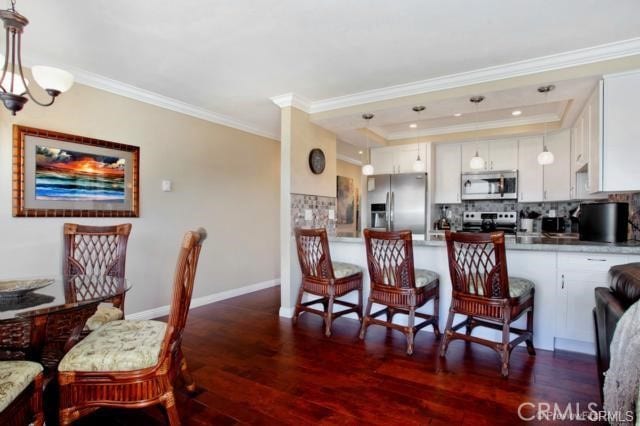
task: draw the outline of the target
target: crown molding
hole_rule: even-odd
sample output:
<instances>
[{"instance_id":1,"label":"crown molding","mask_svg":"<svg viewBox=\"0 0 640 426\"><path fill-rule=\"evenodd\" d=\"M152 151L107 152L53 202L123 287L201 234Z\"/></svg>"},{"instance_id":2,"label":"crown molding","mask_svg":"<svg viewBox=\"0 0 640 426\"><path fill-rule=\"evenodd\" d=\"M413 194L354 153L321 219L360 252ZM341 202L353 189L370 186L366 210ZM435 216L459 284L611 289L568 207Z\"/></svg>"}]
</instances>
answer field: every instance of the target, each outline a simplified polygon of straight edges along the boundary
<instances>
[{"instance_id":1,"label":"crown molding","mask_svg":"<svg viewBox=\"0 0 640 426\"><path fill-rule=\"evenodd\" d=\"M337 154L336 157L337 159L354 165L361 166L363 165L363 162L352 158L342 154Z\"/></svg>"},{"instance_id":2,"label":"crown molding","mask_svg":"<svg viewBox=\"0 0 640 426\"><path fill-rule=\"evenodd\" d=\"M50 64L72 73L76 83L95 88L107 92L190 116L256 135L276 140L280 140L280 135L246 122L200 107L141 88L104 76L78 68L60 64ZM41 58L28 57L24 62L27 67L40 63L51 63Z\"/></svg>"},{"instance_id":3,"label":"crown molding","mask_svg":"<svg viewBox=\"0 0 640 426\"><path fill-rule=\"evenodd\" d=\"M274 96L269 99L280 108L290 107L294 107L305 112L309 113L310 111L311 102L307 99L302 96L298 95L294 93L288 93L280 95Z\"/></svg>"},{"instance_id":4,"label":"crown molding","mask_svg":"<svg viewBox=\"0 0 640 426\"><path fill-rule=\"evenodd\" d=\"M640 54L640 37L541 57L464 72L419 81L360 92L311 102L309 112L311 114L393 99L401 97L412 96L447 89L528 75L636 55Z\"/></svg>"},{"instance_id":5,"label":"crown molding","mask_svg":"<svg viewBox=\"0 0 640 426\"><path fill-rule=\"evenodd\" d=\"M388 140L397 140L428 136L457 133L478 131L499 128L529 125L560 121L562 117L558 114L550 113L548 114L542 114L535 116L511 119L497 120L478 123L468 123L457 125L434 128L427 129L397 132L390 132L384 137Z\"/></svg>"}]
</instances>

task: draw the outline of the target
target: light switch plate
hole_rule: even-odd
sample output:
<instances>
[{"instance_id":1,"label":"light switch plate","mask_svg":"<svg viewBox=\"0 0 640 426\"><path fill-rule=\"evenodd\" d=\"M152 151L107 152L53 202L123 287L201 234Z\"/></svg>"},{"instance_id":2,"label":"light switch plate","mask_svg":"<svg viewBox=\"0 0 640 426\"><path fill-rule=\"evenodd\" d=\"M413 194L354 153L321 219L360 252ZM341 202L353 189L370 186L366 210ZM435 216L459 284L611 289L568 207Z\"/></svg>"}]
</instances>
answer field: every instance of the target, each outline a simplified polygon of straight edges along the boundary
<instances>
[{"instance_id":1,"label":"light switch plate","mask_svg":"<svg viewBox=\"0 0 640 426\"><path fill-rule=\"evenodd\" d=\"M313 219L313 214L311 209L305 209L304 214L304 219L308 221Z\"/></svg>"},{"instance_id":2,"label":"light switch plate","mask_svg":"<svg viewBox=\"0 0 640 426\"><path fill-rule=\"evenodd\" d=\"M169 180L163 180L162 183L162 191L167 192L173 191L172 190L172 182Z\"/></svg>"},{"instance_id":3,"label":"light switch plate","mask_svg":"<svg viewBox=\"0 0 640 426\"><path fill-rule=\"evenodd\" d=\"M328 219L331 220L335 220L335 210L331 209L329 210L328 211Z\"/></svg>"}]
</instances>

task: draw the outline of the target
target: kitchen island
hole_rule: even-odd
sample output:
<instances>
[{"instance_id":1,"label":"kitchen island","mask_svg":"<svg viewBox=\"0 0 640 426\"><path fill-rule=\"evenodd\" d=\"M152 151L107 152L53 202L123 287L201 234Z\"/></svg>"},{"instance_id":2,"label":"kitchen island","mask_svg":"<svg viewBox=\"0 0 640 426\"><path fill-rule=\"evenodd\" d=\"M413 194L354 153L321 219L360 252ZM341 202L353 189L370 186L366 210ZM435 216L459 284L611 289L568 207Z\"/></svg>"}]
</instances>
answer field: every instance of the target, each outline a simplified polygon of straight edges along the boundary
<instances>
[{"instance_id":1,"label":"kitchen island","mask_svg":"<svg viewBox=\"0 0 640 426\"><path fill-rule=\"evenodd\" d=\"M617 244L591 243L572 238L551 238L540 235L507 238L506 246L509 275L527 278L535 283L534 343L537 348L550 350L559 349L590 353L595 353L592 311L594 304L594 287L608 286L608 269L614 265L640 261L640 242L634 241ZM428 269L437 272L440 277L440 328L444 329L451 298L451 288L445 243L441 236L424 239L418 236L414 241L414 260L416 268ZM329 237L332 260L353 263L363 268L364 275L365 297L368 293L369 287L364 240L359 235L353 234L346 236ZM499 331L478 329L473 332L485 337L499 340ZM516 328L524 326L524 317L515 323ZM432 304L428 304L420 310L431 312ZM398 323L406 319L397 315Z\"/></svg>"}]
</instances>

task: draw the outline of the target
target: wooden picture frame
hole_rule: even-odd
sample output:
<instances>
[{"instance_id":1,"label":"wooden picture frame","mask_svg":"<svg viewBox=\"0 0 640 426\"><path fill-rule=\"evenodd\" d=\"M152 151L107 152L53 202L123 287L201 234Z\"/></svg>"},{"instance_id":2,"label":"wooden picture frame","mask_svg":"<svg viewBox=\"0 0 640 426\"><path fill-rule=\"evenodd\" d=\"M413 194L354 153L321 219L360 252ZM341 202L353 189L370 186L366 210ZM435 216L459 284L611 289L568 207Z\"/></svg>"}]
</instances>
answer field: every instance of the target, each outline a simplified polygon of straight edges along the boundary
<instances>
[{"instance_id":1,"label":"wooden picture frame","mask_svg":"<svg viewBox=\"0 0 640 426\"><path fill-rule=\"evenodd\" d=\"M139 171L140 147L18 125L13 125L12 178L13 217L139 217Z\"/></svg>"}]
</instances>

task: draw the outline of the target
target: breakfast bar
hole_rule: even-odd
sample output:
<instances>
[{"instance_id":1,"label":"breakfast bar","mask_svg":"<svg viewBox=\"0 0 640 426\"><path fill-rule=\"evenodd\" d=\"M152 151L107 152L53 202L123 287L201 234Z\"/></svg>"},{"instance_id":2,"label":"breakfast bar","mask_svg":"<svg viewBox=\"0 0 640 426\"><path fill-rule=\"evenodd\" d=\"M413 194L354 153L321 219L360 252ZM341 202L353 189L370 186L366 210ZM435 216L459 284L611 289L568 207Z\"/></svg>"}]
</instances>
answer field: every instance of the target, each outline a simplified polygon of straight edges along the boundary
<instances>
[{"instance_id":1,"label":"breakfast bar","mask_svg":"<svg viewBox=\"0 0 640 426\"><path fill-rule=\"evenodd\" d=\"M593 292L595 287L607 287L607 276L609 268L614 265L640 261L640 242L632 241L616 244L594 243L568 238L553 238L542 235L507 238L506 245L509 275L530 279L535 283L534 343L537 348L549 350L561 349L594 354L595 350L591 312L594 305ZM439 236L421 240L419 236L413 240L414 259L416 268L426 269L438 272L440 279L440 328L444 328L451 298L451 282L449 274L445 241ZM365 299L368 291L368 279L364 240L355 233L348 236L330 237L330 249L333 261L354 263L363 268L365 284ZM478 335L489 338L496 338L496 331L477 329ZM433 308L430 304L423 308L427 312ZM405 319L398 315L398 322ZM516 325L521 326L522 318Z\"/></svg>"}]
</instances>

